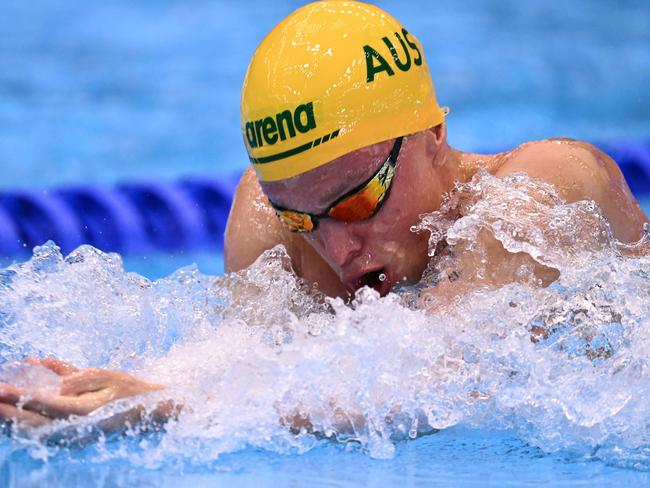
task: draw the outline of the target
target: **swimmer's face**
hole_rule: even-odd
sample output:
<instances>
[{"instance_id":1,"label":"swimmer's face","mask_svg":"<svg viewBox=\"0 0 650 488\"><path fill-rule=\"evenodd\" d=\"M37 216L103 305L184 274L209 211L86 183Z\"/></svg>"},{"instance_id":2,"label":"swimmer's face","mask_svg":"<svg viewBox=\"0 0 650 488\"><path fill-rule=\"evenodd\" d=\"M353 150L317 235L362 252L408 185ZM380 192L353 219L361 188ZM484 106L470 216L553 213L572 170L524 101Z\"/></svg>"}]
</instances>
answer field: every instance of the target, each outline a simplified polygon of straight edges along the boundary
<instances>
[{"instance_id":1,"label":"swimmer's face","mask_svg":"<svg viewBox=\"0 0 650 488\"><path fill-rule=\"evenodd\" d=\"M444 127L438 127L404 138L397 160L397 166L389 195L377 213L369 219L355 222L343 222L328 218L321 219L314 231L301 234L330 265L350 293L365 285L373 286L384 296L395 285L401 282L413 283L418 281L428 262L427 247L429 234L425 232L415 233L409 229L419 222L421 214L429 213L439 208L443 192L450 190L454 179L447 174L450 168L434 164L436 153L444 143ZM283 207L315 214L322 214L340 197L371 178L386 160L394 144L393 139L351 152L321 167L287 180L263 184L264 191L273 202ZM387 277L383 282L379 278L381 272Z\"/></svg>"}]
</instances>

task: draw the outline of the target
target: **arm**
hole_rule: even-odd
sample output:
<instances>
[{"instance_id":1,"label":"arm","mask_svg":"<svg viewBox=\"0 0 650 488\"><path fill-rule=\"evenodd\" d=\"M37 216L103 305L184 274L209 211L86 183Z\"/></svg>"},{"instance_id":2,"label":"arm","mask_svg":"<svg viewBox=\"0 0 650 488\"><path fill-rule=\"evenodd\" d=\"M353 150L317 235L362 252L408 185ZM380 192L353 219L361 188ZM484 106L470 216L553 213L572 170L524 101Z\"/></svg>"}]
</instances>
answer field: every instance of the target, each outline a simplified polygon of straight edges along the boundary
<instances>
[{"instance_id":1,"label":"arm","mask_svg":"<svg viewBox=\"0 0 650 488\"><path fill-rule=\"evenodd\" d=\"M631 193L618 167L609 157L588 144L565 140L556 140L527 144L514 151L496 168L495 176L505 177L513 173L525 173L530 177L553 185L562 199L568 203L591 200L598 204L608 221L615 236L622 241L637 241L643 233L642 227L647 218ZM493 230L482 229L471 242L459 242L452 249L453 255L440 256L438 285L423 292L421 305L428 308L442 306L457 296L463 296L480 286L497 287L512 282L529 282L539 286L547 286L559 277L559 269L541 263L525 252L508 252L494 235ZM595 236L595 227L589 227L587 220L582 224L585 236L567 236L567 230L556 231L549 226L549 218L543 209L527 208L527 201L518 201L516 206L507 212L511 221L517 217L511 212L529 212L527 226L536 226L545 237L547 247L560 249L565 245L573 245L578 240L588 249L599 244Z\"/></svg>"},{"instance_id":2,"label":"arm","mask_svg":"<svg viewBox=\"0 0 650 488\"><path fill-rule=\"evenodd\" d=\"M495 176L504 176L516 172L524 172L532 178L551 183L566 202L570 203L582 200L593 200L599 207L609 222L616 238L623 242L638 241L642 236L642 226L648 219L630 190L617 164L607 155L591 144L568 139L551 139L520 146L496 171Z\"/></svg>"},{"instance_id":3,"label":"arm","mask_svg":"<svg viewBox=\"0 0 650 488\"><path fill-rule=\"evenodd\" d=\"M122 372L94 369L79 369L56 359L27 359L26 366L45 367L60 377L60 389L56 391L40 388L35 384L23 387L7 384L0 384L0 422L26 433L31 437L37 436L41 442L61 444L65 446L80 446L96 440L106 434L125 433L132 429L138 432L151 429L157 430L167 421L178 416L182 406L171 400L161 401L148 410L143 405L137 405L109 416L98 415L96 419L92 419L95 413L116 400L163 390L163 385L146 383ZM331 401L326 410L307 413L294 412L289 414L278 411L279 423L295 435L305 433L342 440L366 435L368 426L363 415L357 410L344 410ZM388 428L393 430L392 425L398 417L410 426L410 421L396 409L385 420ZM56 425L57 429L38 429L63 419L77 420L70 423ZM426 421L420 418L418 434L432 431ZM27 371L24 379L14 378L19 384L29 380L30 375ZM398 429L392 433L397 437L406 435ZM81 419L90 416L90 422ZM312 422L312 416L316 417L316 422Z\"/></svg>"},{"instance_id":4,"label":"arm","mask_svg":"<svg viewBox=\"0 0 650 488\"><path fill-rule=\"evenodd\" d=\"M273 210L269 205L253 170L249 168L242 177L237 187L228 219L225 235L224 252L225 268L226 272L238 271L249 266L265 251L274 247L279 244L283 244L291 256L294 247L290 233L283 227L276 217Z\"/></svg>"},{"instance_id":5,"label":"arm","mask_svg":"<svg viewBox=\"0 0 650 488\"><path fill-rule=\"evenodd\" d=\"M425 290L421 294L418 306L425 309L434 310L449 304L457 297L464 297L480 288L496 288L514 282L526 282L540 286L547 286L560 277L560 270L541 264L525 252L512 253L505 249L500 241L488 229L482 229L473 243L460 243L454 246L453 254L443 256L436 285Z\"/></svg>"}]
</instances>

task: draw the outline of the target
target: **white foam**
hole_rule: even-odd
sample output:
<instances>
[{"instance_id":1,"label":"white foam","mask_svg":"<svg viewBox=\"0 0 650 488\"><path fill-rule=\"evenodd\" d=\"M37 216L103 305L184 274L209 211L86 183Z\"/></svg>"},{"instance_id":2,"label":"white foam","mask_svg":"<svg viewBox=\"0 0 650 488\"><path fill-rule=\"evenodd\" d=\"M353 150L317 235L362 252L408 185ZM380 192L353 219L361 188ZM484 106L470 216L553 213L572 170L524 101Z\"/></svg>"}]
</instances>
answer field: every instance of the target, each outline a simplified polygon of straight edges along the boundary
<instances>
[{"instance_id":1,"label":"white foam","mask_svg":"<svg viewBox=\"0 0 650 488\"><path fill-rule=\"evenodd\" d=\"M186 406L159 441L132 453L106 449L102 456L129 456L134 462L152 465L178 457L201 463L250 445L281 452L309 450L319 440L306 429L296 435L287 426L306 416L318 433L360 443L373 457L391 457L395 440L458 424L515 431L526 441L548 452L563 450L617 464L650 467L650 406L646 400L650 384L650 281L648 256L624 257L597 207L591 202L563 203L551 187L518 174L501 180L482 173L470 183L460 186L439 212L426 216L418 229L432 231L432 249L446 236L453 252L434 260L422 286L429 285L464 252L482 253L474 244L478 232L491 232L510 253L523 253L561 273L560 278L546 289L537 287L534 279L493 289L478 287L472 294L427 312L415 308L420 287L405 287L381 299L371 288L361 290L352 304L323 299L296 278L282 247L266 252L247 270L220 277L203 276L195 267L183 268L167 278L153 282L123 271L119 257L85 245L64 259L52 243L36 249L32 260L0 271L0 345L3 360L15 361L27 355L54 356L78 365L127 369L142 378L170 385L165 392L146 401L149 406L166 395ZM125 400L97 414L92 421L142 400ZM465 217L452 218L461 207ZM89 421L73 420L87 429Z\"/></svg>"}]
</instances>

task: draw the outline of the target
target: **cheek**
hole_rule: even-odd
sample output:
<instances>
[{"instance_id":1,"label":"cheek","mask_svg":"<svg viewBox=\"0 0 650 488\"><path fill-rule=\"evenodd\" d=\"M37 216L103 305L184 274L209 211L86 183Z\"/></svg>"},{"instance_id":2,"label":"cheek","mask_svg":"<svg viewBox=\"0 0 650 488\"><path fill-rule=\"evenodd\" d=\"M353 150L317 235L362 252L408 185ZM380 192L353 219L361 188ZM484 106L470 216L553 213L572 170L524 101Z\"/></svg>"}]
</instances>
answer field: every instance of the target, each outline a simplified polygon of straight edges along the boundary
<instances>
[{"instance_id":1,"label":"cheek","mask_svg":"<svg viewBox=\"0 0 650 488\"><path fill-rule=\"evenodd\" d=\"M390 232L395 229L399 232L409 232L410 228L420 222L420 215L424 213L429 213L435 209L435 202L430 195L418 188L409 189L395 188L395 192L391 193L389 201L387 201L384 210L386 215L381 219L384 227L380 229L383 232Z\"/></svg>"},{"instance_id":2,"label":"cheek","mask_svg":"<svg viewBox=\"0 0 650 488\"><path fill-rule=\"evenodd\" d=\"M395 210L388 209L384 216L380 214L382 218L377 220L365 233L366 248L387 258L399 260L408 260L417 255L427 252L428 237L422 233L415 233L411 231L411 227L419 222L419 212L409 212L407 208L403 207Z\"/></svg>"},{"instance_id":3,"label":"cheek","mask_svg":"<svg viewBox=\"0 0 650 488\"><path fill-rule=\"evenodd\" d=\"M420 214L429 212L430 202L426 201L426 195L410 191L407 185L396 185L392 190L386 201L376 216L367 221L365 225L361 224L360 229L364 235L371 238L369 244L376 248L390 246L390 252L397 252L399 247L412 247L414 241L419 241L418 237L410 231L411 227L420 221Z\"/></svg>"},{"instance_id":4,"label":"cheek","mask_svg":"<svg viewBox=\"0 0 650 488\"><path fill-rule=\"evenodd\" d=\"M410 230L412 226L420 222L420 215L436 209L435 195L427 194L422 186L409 188L408 185L394 187L388 200L378 215L378 219L366 230L366 248L383 260L390 261L397 271L413 279L421 270L423 259L425 264L428 259L428 234L423 232L415 233Z\"/></svg>"},{"instance_id":5,"label":"cheek","mask_svg":"<svg viewBox=\"0 0 650 488\"><path fill-rule=\"evenodd\" d=\"M382 250L383 250L385 255L390 257L394 265L404 262L408 259L411 253L408 245L405 243L397 241L390 241L385 243Z\"/></svg>"}]
</instances>

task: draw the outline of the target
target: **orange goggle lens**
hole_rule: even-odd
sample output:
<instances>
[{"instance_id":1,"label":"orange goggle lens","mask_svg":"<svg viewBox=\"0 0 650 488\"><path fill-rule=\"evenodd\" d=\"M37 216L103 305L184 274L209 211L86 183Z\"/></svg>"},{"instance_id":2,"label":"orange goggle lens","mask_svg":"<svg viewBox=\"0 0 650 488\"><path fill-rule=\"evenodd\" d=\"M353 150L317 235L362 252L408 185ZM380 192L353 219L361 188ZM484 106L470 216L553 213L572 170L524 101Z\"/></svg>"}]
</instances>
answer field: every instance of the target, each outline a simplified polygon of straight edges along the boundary
<instances>
[{"instance_id":1,"label":"orange goggle lens","mask_svg":"<svg viewBox=\"0 0 650 488\"><path fill-rule=\"evenodd\" d=\"M388 161L367 185L356 193L345 198L333 206L324 214L314 217L319 218L326 216L342 221L351 222L363 220L371 217L376 212L386 196L394 175L394 166ZM276 213L282 222L293 232L309 232L314 230L316 219L307 213L277 208Z\"/></svg>"},{"instance_id":2,"label":"orange goggle lens","mask_svg":"<svg viewBox=\"0 0 650 488\"><path fill-rule=\"evenodd\" d=\"M276 210L276 213L280 220L293 232L311 232L314 228L314 223L309 214L288 210Z\"/></svg>"},{"instance_id":3,"label":"orange goggle lens","mask_svg":"<svg viewBox=\"0 0 650 488\"><path fill-rule=\"evenodd\" d=\"M327 215L337 220L350 222L362 220L369 218L377 211L379 206L384 199L390 186L394 173L394 166L387 162L381 169L379 173L359 192L345 198L332 207L327 213Z\"/></svg>"},{"instance_id":4,"label":"orange goggle lens","mask_svg":"<svg viewBox=\"0 0 650 488\"><path fill-rule=\"evenodd\" d=\"M395 143L391 152L385 163L381 166L378 172L364 185L343 196L324 213L316 215L283 208L270 202L280 220L293 232L309 232L314 230L320 218L329 217L340 221L353 222L370 218L377 212L389 191L395 172L396 163L402 141L402 137L396 139Z\"/></svg>"}]
</instances>

